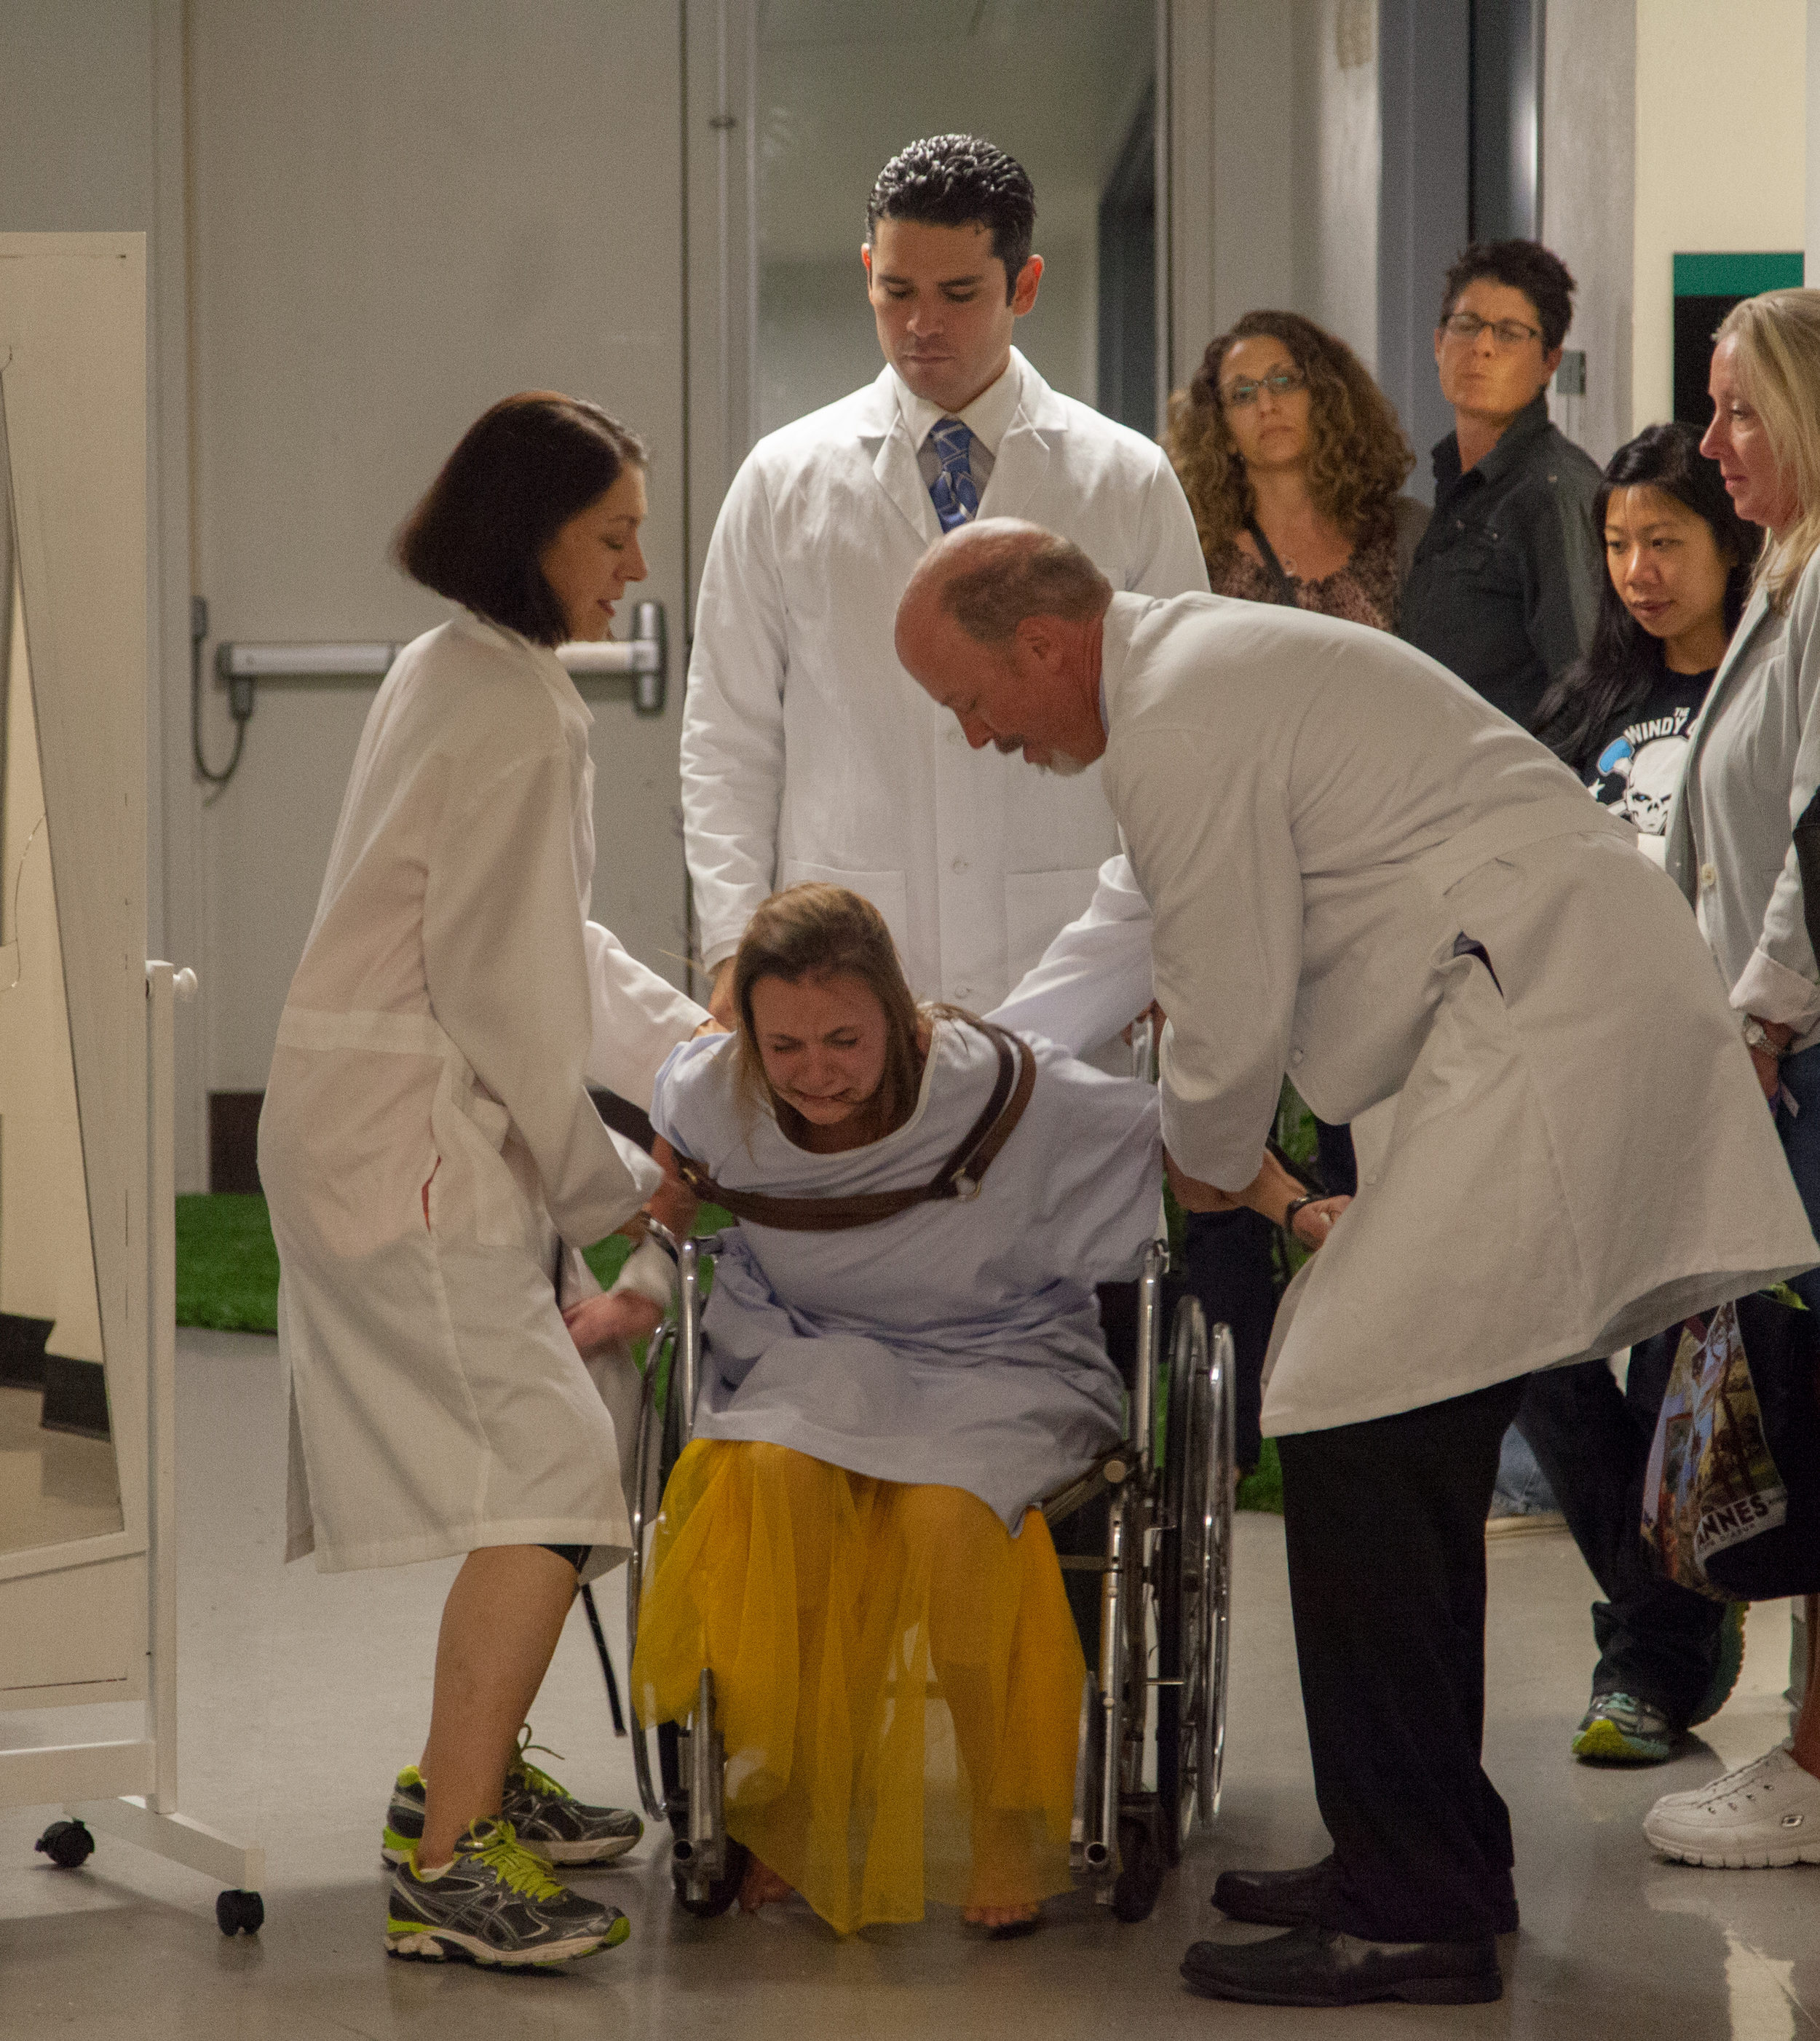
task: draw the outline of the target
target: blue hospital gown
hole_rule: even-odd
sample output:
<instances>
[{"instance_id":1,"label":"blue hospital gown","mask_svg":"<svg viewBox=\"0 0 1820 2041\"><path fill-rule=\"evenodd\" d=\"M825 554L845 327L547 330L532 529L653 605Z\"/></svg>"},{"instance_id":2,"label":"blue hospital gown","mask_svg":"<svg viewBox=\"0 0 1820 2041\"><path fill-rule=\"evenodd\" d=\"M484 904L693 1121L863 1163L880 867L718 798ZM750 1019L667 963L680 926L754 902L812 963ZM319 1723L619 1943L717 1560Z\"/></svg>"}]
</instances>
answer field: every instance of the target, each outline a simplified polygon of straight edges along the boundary
<instances>
[{"instance_id":1,"label":"blue hospital gown","mask_svg":"<svg viewBox=\"0 0 1820 2041\"><path fill-rule=\"evenodd\" d=\"M875 1478L957 1486L979 1496L1016 1533L1026 1508L1083 1470L1123 1433L1123 1384L1105 1349L1093 1286L1132 1276L1159 1220L1160 1139L1157 1094L1146 1085L1105 1075L1036 1040L1037 1078L1028 1107L972 1200L935 1202L871 1226L834 1233L789 1232L744 1223L728 1234L704 1319L709 1349L696 1421L698 1437L773 1442ZM986 1104L998 1071L995 1048L976 1028L939 1020L912 1117L884 1139L843 1154L815 1156L787 1139L769 1109L740 1095L734 1036L708 1036L679 1045L659 1073L651 1117L658 1132L724 1187L785 1196L834 1196L911 1187L933 1178Z\"/></svg>"}]
</instances>

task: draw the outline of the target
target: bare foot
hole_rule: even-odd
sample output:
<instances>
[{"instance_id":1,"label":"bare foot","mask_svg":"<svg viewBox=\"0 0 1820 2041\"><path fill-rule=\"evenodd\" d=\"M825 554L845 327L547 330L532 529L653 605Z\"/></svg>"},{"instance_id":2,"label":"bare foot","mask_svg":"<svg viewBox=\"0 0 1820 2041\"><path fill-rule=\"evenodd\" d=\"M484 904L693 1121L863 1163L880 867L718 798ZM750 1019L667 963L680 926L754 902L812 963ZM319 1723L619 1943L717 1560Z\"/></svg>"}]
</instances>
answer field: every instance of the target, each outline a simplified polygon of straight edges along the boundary
<instances>
[{"instance_id":1,"label":"bare foot","mask_svg":"<svg viewBox=\"0 0 1820 2041\"><path fill-rule=\"evenodd\" d=\"M741 1912L749 1914L756 1913L764 1905L788 1900L793 1891L787 1880L754 1855L750 1856L738 1898Z\"/></svg>"},{"instance_id":2,"label":"bare foot","mask_svg":"<svg viewBox=\"0 0 1820 2041\"><path fill-rule=\"evenodd\" d=\"M967 1923L992 1928L1019 1926L1036 1921L1040 1913L1040 1906L1032 1904L1001 1906L970 1905L963 1909L963 1920Z\"/></svg>"}]
</instances>

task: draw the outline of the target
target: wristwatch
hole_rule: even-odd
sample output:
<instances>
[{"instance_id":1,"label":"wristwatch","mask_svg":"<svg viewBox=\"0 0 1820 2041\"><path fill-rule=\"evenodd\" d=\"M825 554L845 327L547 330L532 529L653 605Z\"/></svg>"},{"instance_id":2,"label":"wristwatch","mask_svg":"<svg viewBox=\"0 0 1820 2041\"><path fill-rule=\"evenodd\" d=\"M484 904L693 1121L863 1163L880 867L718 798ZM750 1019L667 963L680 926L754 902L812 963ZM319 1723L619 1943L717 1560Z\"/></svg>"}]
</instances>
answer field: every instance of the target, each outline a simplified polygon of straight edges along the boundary
<instances>
[{"instance_id":1,"label":"wristwatch","mask_svg":"<svg viewBox=\"0 0 1820 2041\"><path fill-rule=\"evenodd\" d=\"M1772 1041L1763 1024L1754 1017L1748 1014L1742 1018L1741 1031L1746 1046L1752 1051L1766 1053L1780 1059L1786 1052Z\"/></svg>"}]
</instances>

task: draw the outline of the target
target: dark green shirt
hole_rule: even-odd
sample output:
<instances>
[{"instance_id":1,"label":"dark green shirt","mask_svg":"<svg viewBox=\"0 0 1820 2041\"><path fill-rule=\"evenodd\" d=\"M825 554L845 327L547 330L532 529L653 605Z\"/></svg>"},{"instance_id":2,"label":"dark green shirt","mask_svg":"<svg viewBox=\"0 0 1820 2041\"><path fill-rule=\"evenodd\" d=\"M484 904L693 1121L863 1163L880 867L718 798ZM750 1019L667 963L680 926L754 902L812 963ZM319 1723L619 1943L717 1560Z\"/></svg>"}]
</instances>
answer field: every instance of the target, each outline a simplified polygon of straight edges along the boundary
<instances>
[{"instance_id":1,"label":"dark green shirt","mask_svg":"<svg viewBox=\"0 0 1820 2041\"><path fill-rule=\"evenodd\" d=\"M1398 635L1449 669L1500 710L1528 729L1544 689L1582 654L1593 630L1602 562L1590 509L1602 477L1597 464L1552 425L1540 394L1511 423L1488 456L1463 475L1456 435L1451 433L1433 448L1434 515L1417 548L1402 597Z\"/></svg>"}]
</instances>

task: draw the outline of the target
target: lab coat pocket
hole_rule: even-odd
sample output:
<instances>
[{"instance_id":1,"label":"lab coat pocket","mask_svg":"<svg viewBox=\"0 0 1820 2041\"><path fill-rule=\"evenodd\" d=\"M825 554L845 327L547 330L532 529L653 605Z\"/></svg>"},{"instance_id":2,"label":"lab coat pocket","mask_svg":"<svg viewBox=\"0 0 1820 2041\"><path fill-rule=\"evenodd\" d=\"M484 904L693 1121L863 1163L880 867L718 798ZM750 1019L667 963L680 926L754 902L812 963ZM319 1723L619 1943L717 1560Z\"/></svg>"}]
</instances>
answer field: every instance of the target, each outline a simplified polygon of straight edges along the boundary
<instances>
[{"instance_id":1,"label":"lab coat pocket","mask_svg":"<svg viewBox=\"0 0 1820 2041\"><path fill-rule=\"evenodd\" d=\"M1038 962L1056 933L1085 911L1094 895L1099 874L1098 866L1007 873L1005 886L1009 985L1016 986L1028 970Z\"/></svg>"},{"instance_id":2,"label":"lab coat pocket","mask_svg":"<svg viewBox=\"0 0 1820 2041\"><path fill-rule=\"evenodd\" d=\"M849 870L788 858L780 861L776 883L779 890L801 883L816 883L842 887L863 896L879 911L902 958L907 956L907 887L903 872Z\"/></svg>"},{"instance_id":3,"label":"lab coat pocket","mask_svg":"<svg viewBox=\"0 0 1820 2041\"><path fill-rule=\"evenodd\" d=\"M510 1130L509 1116L498 1101L478 1095L458 1068L447 1066L432 1110L432 1134L439 1161L427 1202L433 1232L444 1238L465 1231L482 1247L521 1249L531 1246L535 1218L502 1151Z\"/></svg>"}]
</instances>

